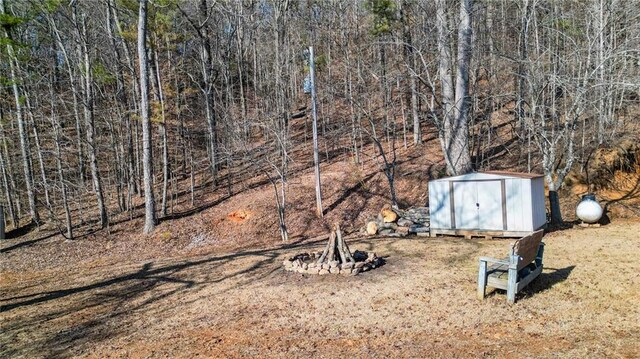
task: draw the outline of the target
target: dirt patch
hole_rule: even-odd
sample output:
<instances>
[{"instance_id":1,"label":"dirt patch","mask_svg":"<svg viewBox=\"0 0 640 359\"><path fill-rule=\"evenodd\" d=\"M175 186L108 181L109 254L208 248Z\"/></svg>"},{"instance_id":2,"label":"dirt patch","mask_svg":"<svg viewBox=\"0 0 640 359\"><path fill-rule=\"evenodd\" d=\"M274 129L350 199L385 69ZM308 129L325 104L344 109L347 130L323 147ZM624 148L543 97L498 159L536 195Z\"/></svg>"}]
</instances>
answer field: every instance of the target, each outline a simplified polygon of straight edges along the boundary
<instances>
[{"instance_id":1,"label":"dirt patch","mask_svg":"<svg viewBox=\"0 0 640 359\"><path fill-rule=\"evenodd\" d=\"M195 255L182 254L167 259L157 252L142 259L103 252L100 262L61 260L56 268L41 270L27 262L19 271L3 252L0 280L1 315L0 356L18 358L82 357L87 358L124 357L328 357L560 357L635 357L638 351L640 312L636 300L640 295L640 257L639 222L626 220L598 228L566 230L545 235L545 270L518 297L515 306L508 305L503 292L492 293L482 302L475 298L478 256L504 256L509 243L503 240L423 239L349 239L353 246L377 253L385 259L386 265L355 277L302 275L283 271L281 262L293 251L319 251L326 245L326 238L301 243ZM11 251L27 250L27 245ZM156 243L143 244L151 248Z\"/></svg>"},{"instance_id":2,"label":"dirt patch","mask_svg":"<svg viewBox=\"0 0 640 359\"><path fill-rule=\"evenodd\" d=\"M242 223L246 220L250 218L253 214L251 211L243 210L237 210L232 212L227 215L227 219L231 221L232 222L238 223Z\"/></svg>"}]
</instances>

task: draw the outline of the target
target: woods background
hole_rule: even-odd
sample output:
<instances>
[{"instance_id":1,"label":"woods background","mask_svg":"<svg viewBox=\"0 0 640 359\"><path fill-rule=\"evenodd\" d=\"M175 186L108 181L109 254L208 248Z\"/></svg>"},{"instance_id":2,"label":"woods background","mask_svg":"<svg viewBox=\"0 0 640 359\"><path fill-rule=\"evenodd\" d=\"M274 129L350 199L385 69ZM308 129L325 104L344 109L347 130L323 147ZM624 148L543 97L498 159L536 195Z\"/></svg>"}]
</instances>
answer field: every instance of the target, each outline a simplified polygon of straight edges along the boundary
<instances>
[{"instance_id":1,"label":"woods background","mask_svg":"<svg viewBox=\"0 0 640 359\"><path fill-rule=\"evenodd\" d=\"M28 223L52 223L69 239L94 227L108 228L114 217L126 220L146 214L145 232L151 232L158 219L169 219L176 211L187 212L203 192L222 191L229 197L246 188L253 178L272 186L282 237L286 238L287 181L296 171L312 166L310 100L302 86L309 69L303 54L307 46L314 46L318 95L320 161L326 162L345 154L357 165L375 164L388 180L390 202L397 204L394 183L398 150L438 139L441 151L423 153L440 161L433 176L496 168L492 160L501 127L508 126L515 149L510 169L545 173L554 221L561 221L557 193L572 170L583 174L595 149L613 145L629 134L640 103L640 9L636 1L610 0L568 1L412 1L408 0L326 1L200 1L145 0L59 1L0 0L2 33L0 105L0 197L12 229ZM513 121L496 123L495 114L505 109Z\"/></svg>"}]
</instances>

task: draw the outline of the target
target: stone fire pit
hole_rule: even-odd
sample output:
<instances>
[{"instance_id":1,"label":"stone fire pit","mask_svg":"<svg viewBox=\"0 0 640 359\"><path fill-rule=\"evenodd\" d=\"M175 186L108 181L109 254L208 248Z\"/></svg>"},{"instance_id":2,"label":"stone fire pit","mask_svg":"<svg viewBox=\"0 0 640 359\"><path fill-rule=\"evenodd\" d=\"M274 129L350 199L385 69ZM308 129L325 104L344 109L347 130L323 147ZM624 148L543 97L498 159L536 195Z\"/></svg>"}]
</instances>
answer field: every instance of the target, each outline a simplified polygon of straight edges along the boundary
<instances>
[{"instance_id":1,"label":"stone fire pit","mask_svg":"<svg viewBox=\"0 0 640 359\"><path fill-rule=\"evenodd\" d=\"M381 258L377 257L374 252L366 252L357 250L352 254L342 236L339 226L336 226L336 230L331 233L328 243L323 252L301 253L285 259L283 265L285 270L306 274L324 275L329 274L356 275L362 272L375 268L383 263Z\"/></svg>"}]
</instances>

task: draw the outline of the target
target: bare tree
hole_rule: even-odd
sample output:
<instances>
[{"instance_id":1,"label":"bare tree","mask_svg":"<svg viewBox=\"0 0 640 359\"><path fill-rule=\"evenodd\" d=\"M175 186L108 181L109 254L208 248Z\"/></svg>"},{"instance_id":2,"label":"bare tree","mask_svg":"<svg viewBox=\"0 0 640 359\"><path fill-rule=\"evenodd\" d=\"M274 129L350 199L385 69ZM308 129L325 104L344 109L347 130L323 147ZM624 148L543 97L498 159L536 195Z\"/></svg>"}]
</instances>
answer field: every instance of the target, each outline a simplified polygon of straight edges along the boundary
<instances>
[{"instance_id":1,"label":"bare tree","mask_svg":"<svg viewBox=\"0 0 640 359\"><path fill-rule=\"evenodd\" d=\"M78 34L79 48L80 57L79 61L82 69L83 77L83 95L84 93L83 103L86 133L86 137L89 153L89 163L92 176L93 185L93 189L96 195L98 209L101 227L104 228L108 226L108 220L107 211L102 186L102 181L98 163L97 151L96 132L94 120L94 107L92 69L91 62L88 46L89 41L86 20L86 14L82 14L78 23L76 12L77 8L74 6L72 14Z\"/></svg>"},{"instance_id":2,"label":"bare tree","mask_svg":"<svg viewBox=\"0 0 640 359\"><path fill-rule=\"evenodd\" d=\"M448 165L449 174L455 175L467 173L472 169L469 147L468 113L469 107L468 93L469 89L469 66L472 49L472 0L460 0L459 20L457 46L457 59L454 65L451 53L452 42L450 38L450 33L446 2L445 0L438 0L436 4L437 14L438 43L439 59L439 74L441 86L444 135L444 150L451 161ZM454 66L456 70L455 91L452 73Z\"/></svg>"},{"instance_id":3,"label":"bare tree","mask_svg":"<svg viewBox=\"0 0 640 359\"><path fill-rule=\"evenodd\" d=\"M140 81L140 107L143 135L143 172L145 203L145 223L143 232L148 234L153 231L157 222L155 208L155 201L153 187L152 139L151 126L149 115L149 82L148 61L146 41L147 31L147 0L139 0L138 33L138 40L137 45L139 61Z\"/></svg>"},{"instance_id":4,"label":"bare tree","mask_svg":"<svg viewBox=\"0 0 640 359\"><path fill-rule=\"evenodd\" d=\"M33 178L33 173L26 127L23 114L22 95L18 84L22 82L18 78L18 61L14 51L14 45L9 26L3 26L5 32L7 53L9 58L10 75L16 110L15 112L18 124L20 143L20 147L22 156L25 181L31 216L32 220L39 225L40 219L37 207L36 193L34 189ZM0 0L0 13L6 16L12 16L5 12L4 0Z\"/></svg>"}]
</instances>

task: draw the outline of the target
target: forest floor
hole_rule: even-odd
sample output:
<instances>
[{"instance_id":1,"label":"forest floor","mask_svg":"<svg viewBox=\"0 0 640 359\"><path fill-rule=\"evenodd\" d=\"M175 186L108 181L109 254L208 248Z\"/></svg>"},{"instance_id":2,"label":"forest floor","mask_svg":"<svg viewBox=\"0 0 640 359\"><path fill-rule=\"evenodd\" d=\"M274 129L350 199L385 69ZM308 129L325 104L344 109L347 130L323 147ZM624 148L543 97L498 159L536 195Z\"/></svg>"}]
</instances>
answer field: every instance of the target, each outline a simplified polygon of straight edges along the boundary
<instances>
[{"instance_id":1,"label":"forest floor","mask_svg":"<svg viewBox=\"0 0 640 359\"><path fill-rule=\"evenodd\" d=\"M172 191L181 194L171 201L168 213L150 236L141 234L143 201L139 197L134 212L118 214L112 197L109 228L97 229L91 193L74 212L75 240L64 240L54 220L39 228L23 227L11 230L0 244L0 358L111 357L364 357L638 357L640 342L640 239L640 166L632 173L614 172L612 189L597 192L613 222L598 228L559 230L546 235L545 270L519 297L515 306L508 306L503 292L479 302L475 297L478 256L505 256L509 241L450 238L365 238L358 230L389 201L389 188L372 145L360 154L362 163L356 166L345 149L326 149L321 166L325 215L321 220L314 215L315 200L310 141L298 141L304 144L293 149L287 196L287 224L291 237L287 244L279 239L273 187L266 179L236 168L228 183L214 189L203 175L195 176L195 193L191 197L189 177L183 178ZM310 276L284 271L281 265L284 257L324 247L329 229L340 222L352 249L374 251L386 260L386 265L354 277ZM400 208L426 205L428 179L444 175L438 142L433 131L424 133L424 145L399 147L395 183ZM506 129L497 136L484 165L492 169L523 170L527 163ZM576 204L588 187L576 184L560 193L565 219L571 221Z\"/></svg>"},{"instance_id":2,"label":"forest floor","mask_svg":"<svg viewBox=\"0 0 640 359\"><path fill-rule=\"evenodd\" d=\"M217 246L208 246L208 253L174 252L170 257L160 251L145 252L149 245L132 246L130 250L98 253L77 261L63 250L55 254L61 260L44 265L3 260L0 284L1 315L0 358L111 357L147 358L152 357L398 357L605 357L634 358L640 353L640 260L640 221L620 219L599 228L567 229L546 234L545 271L518 296L515 306L507 305L504 292L493 293L482 302L475 298L478 256L504 256L508 240L467 240L456 238L365 239L352 235L349 240L352 249L374 251L386 260L386 265L354 277L305 275L283 271L282 259L299 252L323 248L325 237L256 249L241 249L224 252ZM3 242L3 255L28 249L24 237ZM40 253L46 259L52 254Z\"/></svg>"}]
</instances>

